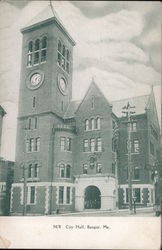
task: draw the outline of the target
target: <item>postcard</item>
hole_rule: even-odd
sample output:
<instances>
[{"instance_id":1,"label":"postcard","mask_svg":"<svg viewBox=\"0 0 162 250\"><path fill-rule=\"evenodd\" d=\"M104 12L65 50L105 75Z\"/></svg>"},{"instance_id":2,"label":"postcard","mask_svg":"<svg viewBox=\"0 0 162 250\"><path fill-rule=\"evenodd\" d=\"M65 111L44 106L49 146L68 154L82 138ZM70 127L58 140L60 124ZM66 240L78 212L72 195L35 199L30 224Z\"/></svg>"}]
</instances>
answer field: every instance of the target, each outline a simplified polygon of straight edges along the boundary
<instances>
[{"instance_id":1,"label":"postcard","mask_svg":"<svg viewBox=\"0 0 162 250\"><path fill-rule=\"evenodd\" d=\"M161 8L160 2L100 1L27 1L7 0L1 1L0 34L1 38L0 77L0 237L0 248L59 249L160 249L161 206L160 183L161 150L160 145L161 123Z\"/></svg>"}]
</instances>

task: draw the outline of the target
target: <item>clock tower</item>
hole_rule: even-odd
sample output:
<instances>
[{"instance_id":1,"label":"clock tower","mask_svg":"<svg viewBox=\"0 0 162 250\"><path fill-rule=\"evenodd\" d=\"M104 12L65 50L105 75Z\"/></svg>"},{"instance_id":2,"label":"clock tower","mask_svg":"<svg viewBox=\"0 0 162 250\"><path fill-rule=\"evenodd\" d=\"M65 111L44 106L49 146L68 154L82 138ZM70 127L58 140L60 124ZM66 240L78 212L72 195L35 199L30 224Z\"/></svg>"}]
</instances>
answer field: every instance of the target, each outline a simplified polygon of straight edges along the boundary
<instances>
[{"instance_id":1,"label":"clock tower","mask_svg":"<svg viewBox=\"0 0 162 250\"><path fill-rule=\"evenodd\" d=\"M48 213L50 208L50 199L52 199L50 187L54 179L56 180L59 175L58 171L54 174L57 164L54 155L56 150L55 137L55 128L60 127L64 127L64 115L70 103L72 96L72 79L73 57L73 46L76 44L65 28L51 5L50 5L39 14L24 28L21 31L23 35L21 73L20 81L19 104L17 131L16 163L15 172L14 183L12 187L11 204L11 212L16 213ZM68 185L66 193L73 192ZM59 192L59 187L52 192Z\"/></svg>"}]
</instances>

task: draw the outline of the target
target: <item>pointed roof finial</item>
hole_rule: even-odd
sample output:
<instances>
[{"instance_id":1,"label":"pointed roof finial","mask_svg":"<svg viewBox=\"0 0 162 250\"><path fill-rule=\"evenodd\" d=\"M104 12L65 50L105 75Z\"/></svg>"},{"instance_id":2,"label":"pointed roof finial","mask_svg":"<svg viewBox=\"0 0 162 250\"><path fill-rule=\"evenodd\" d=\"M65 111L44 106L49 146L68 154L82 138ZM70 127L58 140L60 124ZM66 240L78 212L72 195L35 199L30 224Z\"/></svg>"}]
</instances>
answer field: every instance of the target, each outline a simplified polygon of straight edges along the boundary
<instances>
[{"instance_id":1,"label":"pointed roof finial","mask_svg":"<svg viewBox=\"0 0 162 250\"><path fill-rule=\"evenodd\" d=\"M91 82L94 83L95 82L94 77L93 75L92 78Z\"/></svg>"},{"instance_id":2,"label":"pointed roof finial","mask_svg":"<svg viewBox=\"0 0 162 250\"><path fill-rule=\"evenodd\" d=\"M53 14L55 17L55 13L52 3L52 1L51 0L49 1L50 3L49 4L51 8Z\"/></svg>"}]
</instances>

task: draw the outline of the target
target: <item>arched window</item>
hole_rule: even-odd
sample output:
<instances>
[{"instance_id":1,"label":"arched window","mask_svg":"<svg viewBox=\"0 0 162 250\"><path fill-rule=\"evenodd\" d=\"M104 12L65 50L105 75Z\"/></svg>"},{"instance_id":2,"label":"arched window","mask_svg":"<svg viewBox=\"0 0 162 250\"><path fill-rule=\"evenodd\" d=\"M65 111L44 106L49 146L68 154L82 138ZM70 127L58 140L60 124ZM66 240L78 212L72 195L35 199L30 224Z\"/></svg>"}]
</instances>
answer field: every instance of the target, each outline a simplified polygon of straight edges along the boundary
<instances>
[{"instance_id":1,"label":"arched window","mask_svg":"<svg viewBox=\"0 0 162 250\"><path fill-rule=\"evenodd\" d=\"M27 62L27 66L32 66L33 50L33 43L31 40L28 45L28 51Z\"/></svg>"},{"instance_id":2,"label":"arched window","mask_svg":"<svg viewBox=\"0 0 162 250\"><path fill-rule=\"evenodd\" d=\"M63 44L62 52L62 54L65 58L65 46Z\"/></svg>"},{"instance_id":3,"label":"arched window","mask_svg":"<svg viewBox=\"0 0 162 250\"><path fill-rule=\"evenodd\" d=\"M61 65L64 70L65 70L65 46L63 44L62 51L62 56Z\"/></svg>"},{"instance_id":4,"label":"arched window","mask_svg":"<svg viewBox=\"0 0 162 250\"><path fill-rule=\"evenodd\" d=\"M61 54L61 43L62 42L58 41L58 50Z\"/></svg>"},{"instance_id":5,"label":"arched window","mask_svg":"<svg viewBox=\"0 0 162 250\"><path fill-rule=\"evenodd\" d=\"M71 167L72 166L68 165L66 167L66 178L70 178L71 174Z\"/></svg>"},{"instance_id":6,"label":"arched window","mask_svg":"<svg viewBox=\"0 0 162 250\"><path fill-rule=\"evenodd\" d=\"M40 49L40 40L38 38L35 42L35 51L36 51Z\"/></svg>"},{"instance_id":7,"label":"arched window","mask_svg":"<svg viewBox=\"0 0 162 250\"><path fill-rule=\"evenodd\" d=\"M102 171L102 167L101 163L97 163L96 169L96 173L101 173Z\"/></svg>"},{"instance_id":8,"label":"arched window","mask_svg":"<svg viewBox=\"0 0 162 250\"><path fill-rule=\"evenodd\" d=\"M87 118L85 121L85 130L88 131L89 129L89 120Z\"/></svg>"},{"instance_id":9,"label":"arched window","mask_svg":"<svg viewBox=\"0 0 162 250\"><path fill-rule=\"evenodd\" d=\"M91 129L94 130L95 126L94 127L95 123L93 117L91 120Z\"/></svg>"},{"instance_id":10,"label":"arched window","mask_svg":"<svg viewBox=\"0 0 162 250\"><path fill-rule=\"evenodd\" d=\"M98 117L96 120L96 128L99 129L101 128L101 119Z\"/></svg>"},{"instance_id":11,"label":"arched window","mask_svg":"<svg viewBox=\"0 0 162 250\"><path fill-rule=\"evenodd\" d=\"M34 172L33 170L33 176L34 178L38 178L39 168L39 164L37 163L35 163L33 168Z\"/></svg>"},{"instance_id":12,"label":"arched window","mask_svg":"<svg viewBox=\"0 0 162 250\"><path fill-rule=\"evenodd\" d=\"M65 45L62 45L60 40L58 41L57 54L57 62L60 67L62 67L69 75L70 67L70 54L68 49L66 49Z\"/></svg>"},{"instance_id":13,"label":"arched window","mask_svg":"<svg viewBox=\"0 0 162 250\"><path fill-rule=\"evenodd\" d=\"M60 167L60 177L63 178L65 177L65 165L64 164L60 164L59 169Z\"/></svg>"},{"instance_id":14,"label":"arched window","mask_svg":"<svg viewBox=\"0 0 162 250\"><path fill-rule=\"evenodd\" d=\"M69 72L69 50L67 50L66 53L66 70L68 74Z\"/></svg>"},{"instance_id":15,"label":"arched window","mask_svg":"<svg viewBox=\"0 0 162 250\"><path fill-rule=\"evenodd\" d=\"M41 62L45 62L46 61L46 57L47 43L47 38L45 37L44 36L42 40L41 53Z\"/></svg>"},{"instance_id":16,"label":"arched window","mask_svg":"<svg viewBox=\"0 0 162 250\"><path fill-rule=\"evenodd\" d=\"M31 178L32 176L32 164L29 164L28 171L28 178Z\"/></svg>"},{"instance_id":17,"label":"arched window","mask_svg":"<svg viewBox=\"0 0 162 250\"><path fill-rule=\"evenodd\" d=\"M66 54L66 58L69 62L69 50L67 49Z\"/></svg>"},{"instance_id":18,"label":"arched window","mask_svg":"<svg viewBox=\"0 0 162 250\"><path fill-rule=\"evenodd\" d=\"M35 42L34 56L34 64L38 64L39 63L39 59L40 45L40 41L38 38Z\"/></svg>"}]
</instances>

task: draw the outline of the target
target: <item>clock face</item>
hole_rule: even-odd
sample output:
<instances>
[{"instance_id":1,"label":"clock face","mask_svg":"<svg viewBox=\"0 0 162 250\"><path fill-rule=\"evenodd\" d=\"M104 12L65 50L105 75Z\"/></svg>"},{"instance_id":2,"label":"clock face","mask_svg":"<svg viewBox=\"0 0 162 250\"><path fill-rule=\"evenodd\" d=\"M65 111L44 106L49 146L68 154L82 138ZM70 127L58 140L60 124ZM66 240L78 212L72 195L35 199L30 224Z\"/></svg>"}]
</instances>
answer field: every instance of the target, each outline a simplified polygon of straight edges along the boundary
<instances>
[{"instance_id":1,"label":"clock face","mask_svg":"<svg viewBox=\"0 0 162 250\"><path fill-rule=\"evenodd\" d=\"M32 72L27 76L26 83L27 87L32 90L39 88L42 84L44 80L44 74L41 70L37 70L33 72Z\"/></svg>"},{"instance_id":2,"label":"clock face","mask_svg":"<svg viewBox=\"0 0 162 250\"><path fill-rule=\"evenodd\" d=\"M32 75L31 78L31 85L33 86L37 86L41 81L41 75L38 73L36 73Z\"/></svg>"},{"instance_id":3,"label":"clock face","mask_svg":"<svg viewBox=\"0 0 162 250\"><path fill-rule=\"evenodd\" d=\"M66 90L66 83L64 79L62 78L60 78L60 87L63 92L67 91Z\"/></svg>"},{"instance_id":4,"label":"clock face","mask_svg":"<svg viewBox=\"0 0 162 250\"><path fill-rule=\"evenodd\" d=\"M68 94L67 93L67 82L63 76L61 74L58 78L58 85L60 92L64 95Z\"/></svg>"}]
</instances>

